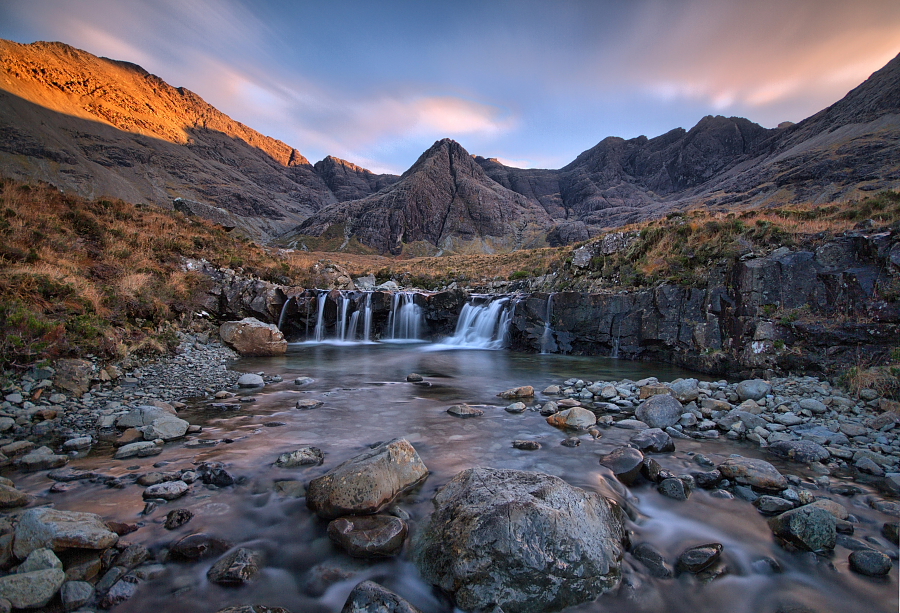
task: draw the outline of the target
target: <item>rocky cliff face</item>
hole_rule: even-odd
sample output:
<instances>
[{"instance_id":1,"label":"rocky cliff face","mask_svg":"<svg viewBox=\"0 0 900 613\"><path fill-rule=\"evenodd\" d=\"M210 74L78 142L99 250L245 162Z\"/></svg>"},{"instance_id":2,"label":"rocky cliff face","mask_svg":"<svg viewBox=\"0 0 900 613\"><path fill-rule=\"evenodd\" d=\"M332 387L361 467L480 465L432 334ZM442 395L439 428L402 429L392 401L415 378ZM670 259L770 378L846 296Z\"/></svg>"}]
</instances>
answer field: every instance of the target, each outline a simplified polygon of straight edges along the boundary
<instances>
[{"instance_id":1,"label":"rocky cliff face","mask_svg":"<svg viewBox=\"0 0 900 613\"><path fill-rule=\"evenodd\" d=\"M389 174L375 174L368 170L342 159L329 156L313 165L317 174L323 179L338 201L347 201L363 198L397 182L400 177Z\"/></svg>"},{"instance_id":2,"label":"rocky cliff face","mask_svg":"<svg viewBox=\"0 0 900 613\"><path fill-rule=\"evenodd\" d=\"M326 181L300 152L280 141L265 136L226 116L187 89L173 87L134 64L101 58L60 43L19 44L0 40L0 166L4 175L20 179L40 179L87 197L117 197L133 202L149 202L170 208L175 197L225 209L237 216L245 229L262 238L275 236L292 227L323 206L339 200ZM372 193L386 179L354 166L357 175L376 177L371 188L364 180L353 195Z\"/></svg>"},{"instance_id":3,"label":"rocky cliff face","mask_svg":"<svg viewBox=\"0 0 900 613\"><path fill-rule=\"evenodd\" d=\"M330 206L298 226L293 232L297 234L319 236L333 226L342 226L345 237L353 237L383 253L400 254L408 245L423 244L433 252L441 250L491 252L540 245L551 219L544 209L529 198L505 188L489 178L482 169L457 142L445 139L435 143L394 185L366 198Z\"/></svg>"}]
</instances>

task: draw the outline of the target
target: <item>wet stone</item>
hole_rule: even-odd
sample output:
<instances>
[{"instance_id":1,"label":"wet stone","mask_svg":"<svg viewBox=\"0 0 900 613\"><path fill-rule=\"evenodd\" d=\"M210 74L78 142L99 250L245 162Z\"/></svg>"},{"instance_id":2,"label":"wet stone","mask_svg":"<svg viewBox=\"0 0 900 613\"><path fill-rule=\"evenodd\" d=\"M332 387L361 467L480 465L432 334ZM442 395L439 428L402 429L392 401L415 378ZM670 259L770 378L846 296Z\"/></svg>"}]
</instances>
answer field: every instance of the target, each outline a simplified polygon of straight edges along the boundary
<instances>
[{"instance_id":1,"label":"wet stone","mask_svg":"<svg viewBox=\"0 0 900 613\"><path fill-rule=\"evenodd\" d=\"M769 524L774 534L799 549L808 551L829 550L834 548L836 541L836 521L833 515L823 509L807 505L788 511L770 519Z\"/></svg>"},{"instance_id":2,"label":"wet stone","mask_svg":"<svg viewBox=\"0 0 900 613\"><path fill-rule=\"evenodd\" d=\"M370 515L338 518L329 523L327 532L330 539L354 557L365 558L376 558L389 557L399 554L408 533L408 528L406 522L399 518L391 515Z\"/></svg>"},{"instance_id":3,"label":"wet stone","mask_svg":"<svg viewBox=\"0 0 900 613\"><path fill-rule=\"evenodd\" d=\"M524 403L520 402L516 402L509 405L505 407L505 411L509 413L516 414L522 413L526 411L527 407Z\"/></svg>"},{"instance_id":4,"label":"wet stone","mask_svg":"<svg viewBox=\"0 0 900 613\"><path fill-rule=\"evenodd\" d=\"M465 418L481 416L485 413L483 410L464 404L461 405L452 405L447 411L448 413L457 417Z\"/></svg>"},{"instance_id":5,"label":"wet stone","mask_svg":"<svg viewBox=\"0 0 900 613\"><path fill-rule=\"evenodd\" d=\"M861 549L851 553L849 557L849 564L851 569L856 572L867 576L880 577L887 575L890 571L893 565L889 557L883 553L872 549Z\"/></svg>"},{"instance_id":6,"label":"wet stone","mask_svg":"<svg viewBox=\"0 0 900 613\"><path fill-rule=\"evenodd\" d=\"M324 405L324 401L313 399L300 399L295 403L295 408L301 410L309 410L313 409L318 408Z\"/></svg>"},{"instance_id":7,"label":"wet stone","mask_svg":"<svg viewBox=\"0 0 900 613\"><path fill-rule=\"evenodd\" d=\"M668 478L662 480L657 487L658 491L665 496L677 500L687 500L690 494L690 490L687 488L682 480L678 478Z\"/></svg>"},{"instance_id":8,"label":"wet stone","mask_svg":"<svg viewBox=\"0 0 900 613\"><path fill-rule=\"evenodd\" d=\"M742 484L769 491L780 491L787 488L787 480L776 468L769 463L762 460L740 457L731 457L718 466L718 470L727 478Z\"/></svg>"},{"instance_id":9,"label":"wet stone","mask_svg":"<svg viewBox=\"0 0 900 613\"><path fill-rule=\"evenodd\" d=\"M659 578L669 578L673 575L673 571L671 567L665 560L664 556L656 549L648 543L641 543L636 546L632 552L633 556L644 565L650 575Z\"/></svg>"},{"instance_id":10,"label":"wet stone","mask_svg":"<svg viewBox=\"0 0 900 613\"><path fill-rule=\"evenodd\" d=\"M896 545L900 544L900 527L900 523L896 522L885 522L882 527L882 533L888 540Z\"/></svg>"},{"instance_id":11,"label":"wet stone","mask_svg":"<svg viewBox=\"0 0 900 613\"><path fill-rule=\"evenodd\" d=\"M312 446L304 446L292 452L284 453L277 458L275 465L282 468L290 468L302 466L308 466L321 465L324 460L324 455L320 448Z\"/></svg>"},{"instance_id":12,"label":"wet stone","mask_svg":"<svg viewBox=\"0 0 900 613\"><path fill-rule=\"evenodd\" d=\"M355 587L351 592L340 613L421 613L421 611L395 593L372 581L364 581Z\"/></svg>"},{"instance_id":13,"label":"wet stone","mask_svg":"<svg viewBox=\"0 0 900 613\"><path fill-rule=\"evenodd\" d=\"M541 444L537 441L523 440L516 440L512 442L512 446L517 449L524 450L537 450L541 448Z\"/></svg>"},{"instance_id":14,"label":"wet stone","mask_svg":"<svg viewBox=\"0 0 900 613\"><path fill-rule=\"evenodd\" d=\"M717 470L711 470L713 471L692 472L691 475L694 479L696 486L702 489L711 489L716 487L723 479L721 472Z\"/></svg>"},{"instance_id":15,"label":"wet stone","mask_svg":"<svg viewBox=\"0 0 900 613\"><path fill-rule=\"evenodd\" d=\"M679 570L696 574L712 566L719 558L723 550L723 545L719 543L711 543L686 549L679 557L677 565Z\"/></svg>"},{"instance_id":16,"label":"wet stone","mask_svg":"<svg viewBox=\"0 0 900 613\"><path fill-rule=\"evenodd\" d=\"M164 527L168 530L174 530L186 524L192 519L194 515L190 510L181 508L183 509L176 509L169 512L166 516Z\"/></svg>"},{"instance_id":17,"label":"wet stone","mask_svg":"<svg viewBox=\"0 0 900 613\"><path fill-rule=\"evenodd\" d=\"M660 464L655 460L651 458L644 458L640 470L640 474L650 482L657 483L661 480L662 468Z\"/></svg>"},{"instance_id":18,"label":"wet stone","mask_svg":"<svg viewBox=\"0 0 900 613\"><path fill-rule=\"evenodd\" d=\"M153 499L160 498L166 500L174 500L186 494L190 487L184 482L179 480L162 483L148 487L143 493L143 499Z\"/></svg>"},{"instance_id":19,"label":"wet stone","mask_svg":"<svg viewBox=\"0 0 900 613\"><path fill-rule=\"evenodd\" d=\"M782 498L768 495L763 495L753 502L754 506L762 513L768 515L773 515L782 513L795 507L795 504Z\"/></svg>"},{"instance_id":20,"label":"wet stone","mask_svg":"<svg viewBox=\"0 0 900 613\"><path fill-rule=\"evenodd\" d=\"M630 485L639 477L644 458L643 454L639 450L628 447L622 447L615 450L601 459L599 463L610 469L619 481L626 485Z\"/></svg>"},{"instance_id":21,"label":"wet stone","mask_svg":"<svg viewBox=\"0 0 900 613\"><path fill-rule=\"evenodd\" d=\"M567 447L578 447L581 443L580 439L573 437L563 439L565 440L561 441L561 445Z\"/></svg>"},{"instance_id":22,"label":"wet stone","mask_svg":"<svg viewBox=\"0 0 900 613\"><path fill-rule=\"evenodd\" d=\"M221 558L207 571L207 577L210 581L221 585L236 586L245 584L255 579L258 574L262 559L258 553L246 548L239 548Z\"/></svg>"},{"instance_id":23,"label":"wet stone","mask_svg":"<svg viewBox=\"0 0 900 613\"><path fill-rule=\"evenodd\" d=\"M658 428L651 428L642 431L631 438L630 442L640 450L646 453L665 453L675 451L675 445L670 435Z\"/></svg>"},{"instance_id":24,"label":"wet stone","mask_svg":"<svg viewBox=\"0 0 900 613\"><path fill-rule=\"evenodd\" d=\"M176 561L195 561L217 555L220 555L232 547L231 543L223 539L204 533L196 533L182 538L173 544L169 552L169 558Z\"/></svg>"}]
</instances>

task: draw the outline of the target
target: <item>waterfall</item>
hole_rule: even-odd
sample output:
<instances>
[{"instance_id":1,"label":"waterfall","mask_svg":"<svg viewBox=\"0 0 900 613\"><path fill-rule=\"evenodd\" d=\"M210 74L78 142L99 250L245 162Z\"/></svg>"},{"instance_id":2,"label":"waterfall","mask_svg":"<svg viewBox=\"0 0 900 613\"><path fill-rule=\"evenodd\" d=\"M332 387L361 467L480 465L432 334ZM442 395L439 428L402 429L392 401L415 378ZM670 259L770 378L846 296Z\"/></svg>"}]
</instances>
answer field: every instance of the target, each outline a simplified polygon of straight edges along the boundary
<instances>
[{"instance_id":1,"label":"waterfall","mask_svg":"<svg viewBox=\"0 0 900 613\"><path fill-rule=\"evenodd\" d=\"M364 328L363 333L363 342L370 342L372 321L372 308L371 304L372 296L372 292L367 292L364 313L364 320L363 324Z\"/></svg>"},{"instance_id":2,"label":"waterfall","mask_svg":"<svg viewBox=\"0 0 900 613\"><path fill-rule=\"evenodd\" d=\"M610 357L619 359L619 349L621 330L621 320L618 321L618 326L611 352Z\"/></svg>"},{"instance_id":3,"label":"waterfall","mask_svg":"<svg viewBox=\"0 0 900 613\"><path fill-rule=\"evenodd\" d=\"M350 318L349 326L347 332L348 340L353 341L357 338L358 332L360 310L355 310L352 314Z\"/></svg>"},{"instance_id":4,"label":"waterfall","mask_svg":"<svg viewBox=\"0 0 900 613\"><path fill-rule=\"evenodd\" d=\"M545 325L541 340L541 354L546 354L552 352L556 347L553 337L553 331L551 325L553 293L548 296L545 318Z\"/></svg>"},{"instance_id":5,"label":"waterfall","mask_svg":"<svg viewBox=\"0 0 900 613\"><path fill-rule=\"evenodd\" d=\"M398 292L393 295L392 309L388 324L392 340L419 340L420 329L423 327L424 319L421 307L414 302L415 292Z\"/></svg>"},{"instance_id":6,"label":"waterfall","mask_svg":"<svg viewBox=\"0 0 900 613\"><path fill-rule=\"evenodd\" d=\"M316 342L323 342L325 334L324 316L324 312L327 294L326 290L317 294L317 306L318 308L316 325L314 331Z\"/></svg>"},{"instance_id":7,"label":"waterfall","mask_svg":"<svg viewBox=\"0 0 900 613\"><path fill-rule=\"evenodd\" d=\"M511 318L512 309L506 308L509 302L507 297L484 304L478 305L468 303L464 306L459 317L454 335L443 341L443 345L477 349L501 349L505 343Z\"/></svg>"},{"instance_id":8,"label":"waterfall","mask_svg":"<svg viewBox=\"0 0 900 613\"><path fill-rule=\"evenodd\" d=\"M347 313L350 303L350 298L342 294L341 305L339 315L339 321L338 340L343 341L347 341Z\"/></svg>"},{"instance_id":9,"label":"waterfall","mask_svg":"<svg viewBox=\"0 0 900 613\"><path fill-rule=\"evenodd\" d=\"M282 331L282 328L288 307L290 303L293 299L292 297L287 297L284 303L280 313L277 325L278 329Z\"/></svg>"}]
</instances>

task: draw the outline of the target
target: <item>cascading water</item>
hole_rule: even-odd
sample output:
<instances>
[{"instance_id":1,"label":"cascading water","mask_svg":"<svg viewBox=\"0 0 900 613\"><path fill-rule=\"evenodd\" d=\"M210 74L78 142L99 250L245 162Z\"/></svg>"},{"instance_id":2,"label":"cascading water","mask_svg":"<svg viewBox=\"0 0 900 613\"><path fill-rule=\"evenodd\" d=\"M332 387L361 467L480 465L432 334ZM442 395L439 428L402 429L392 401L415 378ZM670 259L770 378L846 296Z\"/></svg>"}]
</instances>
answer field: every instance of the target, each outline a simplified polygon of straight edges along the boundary
<instances>
[{"instance_id":1,"label":"cascading water","mask_svg":"<svg viewBox=\"0 0 900 613\"><path fill-rule=\"evenodd\" d=\"M393 297L391 314L389 318L390 339L395 340L419 340L420 331L424 324L424 318L421 307L415 303L415 292L397 292Z\"/></svg>"},{"instance_id":2,"label":"cascading water","mask_svg":"<svg viewBox=\"0 0 900 613\"><path fill-rule=\"evenodd\" d=\"M364 319L363 324L364 328L363 333L363 342L370 342L371 338L372 316L372 308L371 304L372 300L372 292L367 292L364 310Z\"/></svg>"},{"instance_id":3,"label":"cascading water","mask_svg":"<svg viewBox=\"0 0 900 613\"><path fill-rule=\"evenodd\" d=\"M545 318L545 325L541 340L541 354L546 354L551 352L557 347L553 337L553 332L551 324L553 294L551 293L548 297Z\"/></svg>"},{"instance_id":4,"label":"cascading water","mask_svg":"<svg viewBox=\"0 0 900 613\"><path fill-rule=\"evenodd\" d=\"M338 340L343 341L347 341L348 323L347 313L349 309L350 301L349 297L342 295L341 302L341 306L339 314L339 319Z\"/></svg>"},{"instance_id":5,"label":"cascading water","mask_svg":"<svg viewBox=\"0 0 900 613\"><path fill-rule=\"evenodd\" d=\"M282 328L286 314L289 305L293 299L293 297L287 297L284 303L280 313L278 322L277 326L280 331Z\"/></svg>"},{"instance_id":6,"label":"cascading water","mask_svg":"<svg viewBox=\"0 0 900 613\"><path fill-rule=\"evenodd\" d=\"M327 292L318 292L317 299L317 305L318 307L316 325L314 330L315 340L317 342L323 342L325 335L324 314Z\"/></svg>"},{"instance_id":7,"label":"cascading water","mask_svg":"<svg viewBox=\"0 0 900 613\"><path fill-rule=\"evenodd\" d=\"M507 307L510 299L503 298L479 305L468 303L463 307L459 317L454 335L444 340L442 344L457 347L479 349L501 349L505 343L511 318L512 309Z\"/></svg>"}]
</instances>

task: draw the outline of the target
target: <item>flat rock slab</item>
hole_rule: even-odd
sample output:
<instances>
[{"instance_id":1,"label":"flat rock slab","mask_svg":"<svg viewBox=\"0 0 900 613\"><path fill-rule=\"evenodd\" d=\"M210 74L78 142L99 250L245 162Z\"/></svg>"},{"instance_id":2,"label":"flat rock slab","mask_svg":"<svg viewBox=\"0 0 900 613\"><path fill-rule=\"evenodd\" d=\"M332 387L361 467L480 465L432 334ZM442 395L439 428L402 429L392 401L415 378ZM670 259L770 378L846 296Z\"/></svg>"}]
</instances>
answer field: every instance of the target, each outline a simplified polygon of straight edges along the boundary
<instances>
[{"instance_id":1,"label":"flat rock slab","mask_svg":"<svg viewBox=\"0 0 900 613\"><path fill-rule=\"evenodd\" d=\"M364 581L356 586L351 592L340 613L421 613L420 610L395 593L372 581Z\"/></svg>"},{"instance_id":2,"label":"flat rock slab","mask_svg":"<svg viewBox=\"0 0 900 613\"><path fill-rule=\"evenodd\" d=\"M144 441L127 444L119 448L114 455L114 459L125 459L133 457L146 457L160 454L163 448L150 441Z\"/></svg>"},{"instance_id":3,"label":"flat rock slab","mask_svg":"<svg viewBox=\"0 0 900 613\"><path fill-rule=\"evenodd\" d=\"M464 404L460 405L452 405L446 412L457 417L465 418L481 416L484 415L484 411L480 409Z\"/></svg>"},{"instance_id":4,"label":"flat rock slab","mask_svg":"<svg viewBox=\"0 0 900 613\"><path fill-rule=\"evenodd\" d=\"M368 516L354 516L338 518L329 523L327 531L329 538L347 552L350 556L361 558L380 558L396 556L402 548L408 532L408 527L405 521L397 517L389 515L370 515Z\"/></svg>"},{"instance_id":5,"label":"flat rock slab","mask_svg":"<svg viewBox=\"0 0 900 613\"><path fill-rule=\"evenodd\" d=\"M717 467L724 477L735 481L740 484L752 486L763 490L776 491L781 491L787 488L788 484L786 478L771 464L762 460L740 457L728 458L728 459Z\"/></svg>"},{"instance_id":6,"label":"flat rock slab","mask_svg":"<svg viewBox=\"0 0 900 613\"><path fill-rule=\"evenodd\" d=\"M424 578L446 592L452 593L457 606L465 611L499 609L507 613L539 613L558 610L591 600L616 586L621 572L619 566L624 550L624 513L616 503L596 493L574 487L552 475L505 469L473 468L459 473L434 496L435 511L413 538L413 560Z\"/></svg>"},{"instance_id":7,"label":"flat rock slab","mask_svg":"<svg viewBox=\"0 0 900 613\"><path fill-rule=\"evenodd\" d=\"M17 558L22 559L36 549L47 547L57 552L71 548L94 549L105 549L115 544L118 540L118 535L111 531L100 516L92 513L61 511L46 507L27 510L23 513L16 527L13 551Z\"/></svg>"},{"instance_id":8,"label":"flat rock slab","mask_svg":"<svg viewBox=\"0 0 900 613\"><path fill-rule=\"evenodd\" d=\"M307 506L323 519L334 519L347 515L368 514L376 512L403 491L426 477L428 470L414 448L407 440L399 438L380 445L345 462L310 482L307 495Z\"/></svg>"}]
</instances>

